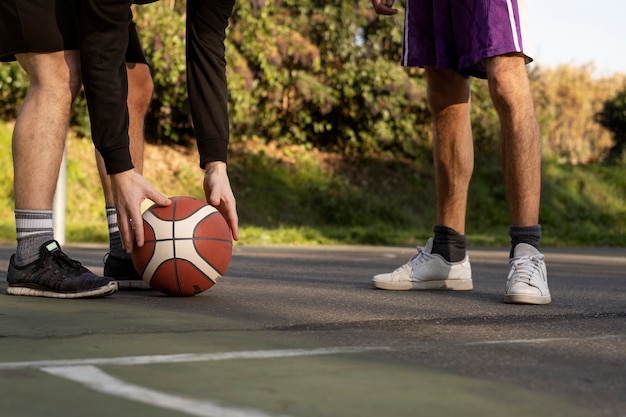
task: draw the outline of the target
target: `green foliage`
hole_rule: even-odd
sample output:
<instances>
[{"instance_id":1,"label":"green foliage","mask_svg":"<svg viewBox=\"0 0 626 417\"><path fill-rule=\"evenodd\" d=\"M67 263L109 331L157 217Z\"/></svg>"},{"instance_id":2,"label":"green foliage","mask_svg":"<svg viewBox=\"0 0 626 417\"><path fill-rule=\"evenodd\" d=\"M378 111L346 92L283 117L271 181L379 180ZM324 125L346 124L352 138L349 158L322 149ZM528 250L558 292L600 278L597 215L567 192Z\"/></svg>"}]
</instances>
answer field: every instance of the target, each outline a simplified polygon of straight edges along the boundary
<instances>
[{"instance_id":1,"label":"green foliage","mask_svg":"<svg viewBox=\"0 0 626 417\"><path fill-rule=\"evenodd\" d=\"M146 118L145 125L148 133L162 140L178 142L193 134L190 111L187 99L186 84L185 39L185 16L175 10L170 9L166 3L157 2L152 4L135 8L135 19L144 51L150 66L154 85L154 93L150 108Z\"/></svg>"},{"instance_id":2,"label":"green foliage","mask_svg":"<svg viewBox=\"0 0 626 417\"><path fill-rule=\"evenodd\" d=\"M230 85L233 106L249 104L254 106L244 125L237 124L241 119L237 113L233 119L235 133L244 136L256 135L289 144L309 143L318 148L340 150L345 153L363 155L387 152L398 155L418 156L427 144L428 135L424 127L429 121L425 101L425 88L421 73L401 69L398 63L401 46L402 23L397 16L379 20L370 9L359 2L331 1L267 1L263 5L241 2L237 5L230 29L231 47L236 50L229 55L236 74Z\"/></svg>"},{"instance_id":3,"label":"green foliage","mask_svg":"<svg viewBox=\"0 0 626 417\"><path fill-rule=\"evenodd\" d=\"M0 118L3 120L11 120L17 117L19 106L26 95L28 86L28 80L25 73L15 61L8 63L0 63Z\"/></svg>"},{"instance_id":4,"label":"green foliage","mask_svg":"<svg viewBox=\"0 0 626 417\"><path fill-rule=\"evenodd\" d=\"M626 181L622 173L623 167L609 167L596 164L583 167L550 163L545 163L544 172L541 215L546 243L554 246L591 245L597 246L608 245L622 246L626 244L626 219L623 214L626 209Z\"/></svg>"},{"instance_id":5,"label":"green foliage","mask_svg":"<svg viewBox=\"0 0 626 417\"><path fill-rule=\"evenodd\" d=\"M623 155L626 144L626 88L614 97L605 101L601 110L596 115L596 121L609 130L613 135L614 141L613 145L610 149L606 160L611 163L619 160Z\"/></svg>"},{"instance_id":6,"label":"green foliage","mask_svg":"<svg viewBox=\"0 0 626 417\"><path fill-rule=\"evenodd\" d=\"M2 168L0 171L0 241L9 239L13 240L15 237L14 219L13 210L14 206L13 183L12 157L11 148L11 131L6 123L0 122L0 165Z\"/></svg>"},{"instance_id":7,"label":"green foliage","mask_svg":"<svg viewBox=\"0 0 626 417\"><path fill-rule=\"evenodd\" d=\"M262 145L258 141L243 144L235 148L228 168L238 204L241 232L241 244L312 244L325 243L411 245L423 244L431 234L434 221L434 187L431 162L418 163L392 158L349 158L337 154L321 153L305 145L278 148ZM622 167L593 164L586 166L563 165L549 159L544 164L544 173L540 219L543 229L543 246L626 246L626 181ZM91 158L84 158L94 151L90 141L71 138L68 146L67 240L71 242L107 242L107 232L103 198L98 177ZM471 246L507 246L510 220L503 181L496 157L480 157L476 165L470 188L466 230ZM167 146L148 145L148 180L162 192L202 197L201 178L190 152L177 153ZM9 241L15 238L13 215L12 169L0 170L0 240ZM0 147L10 150L10 128L0 122ZM11 165L10 152L0 152L0 163L4 168ZM177 171L155 167L162 162L181 168Z\"/></svg>"},{"instance_id":8,"label":"green foliage","mask_svg":"<svg viewBox=\"0 0 626 417\"><path fill-rule=\"evenodd\" d=\"M545 157L555 158L559 161L576 164L594 162L603 159L613 143L610 132L595 121L595 116L601 109L603 103L608 97L612 97L626 86L626 76L617 74L607 78L595 78L593 65L586 65L578 67L563 65L558 67L545 69L535 68L530 74L536 111L543 138L543 153Z\"/></svg>"},{"instance_id":9,"label":"green foliage","mask_svg":"<svg viewBox=\"0 0 626 417\"><path fill-rule=\"evenodd\" d=\"M477 157L477 159L486 156L493 158L497 157L499 148L499 143L500 127L497 112L492 104L486 80L472 78L470 84L472 99L471 117L472 119L472 130Z\"/></svg>"},{"instance_id":10,"label":"green foliage","mask_svg":"<svg viewBox=\"0 0 626 417\"><path fill-rule=\"evenodd\" d=\"M426 185L422 182L425 175L409 163L374 159L343 159L330 162L330 166L320 162L319 157L313 156L304 148L297 148L287 162L281 157L270 157L265 152L236 154L233 159L230 176L239 201L240 219L247 224L273 229L293 227L356 229L364 228L371 230L376 227L396 229L404 229L417 222L429 227L433 215L414 218L413 199L417 197L422 201L432 200L432 180ZM433 204L425 205L419 209L422 214L433 213ZM387 243L385 234L381 234L372 243ZM333 237L339 240L339 233ZM249 178L257 178L252 183ZM405 193L407 186L411 191Z\"/></svg>"},{"instance_id":11,"label":"green foliage","mask_svg":"<svg viewBox=\"0 0 626 417\"><path fill-rule=\"evenodd\" d=\"M14 61L6 63L0 63L0 120L14 120L17 116L21 105L28 91L29 84L29 80L28 76L18 63ZM90 136L90 130L89 119L85 97L82 90L75 102L72 110L70 122L80 136Z\"/></svg>"}]
</instances>

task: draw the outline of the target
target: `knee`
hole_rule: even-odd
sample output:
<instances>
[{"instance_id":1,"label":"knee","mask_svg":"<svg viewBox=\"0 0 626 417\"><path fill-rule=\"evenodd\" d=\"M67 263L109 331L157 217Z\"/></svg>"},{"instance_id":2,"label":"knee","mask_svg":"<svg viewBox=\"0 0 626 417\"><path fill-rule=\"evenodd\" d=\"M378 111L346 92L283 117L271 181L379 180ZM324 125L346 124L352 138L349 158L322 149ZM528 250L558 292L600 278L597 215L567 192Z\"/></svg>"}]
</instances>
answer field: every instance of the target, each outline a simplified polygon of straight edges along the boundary
<instances>
[{"instance_id":1,"label":"knee","mask_svg":"<svg viewBox=\"0 0 626 417\"><path fill-rule=\"evenodd\" d=\"M31 54L25 59L17 59L29 75L30 81L29 95L45 98L48 102L60 105L62 104L70 106L82 88L82 83L80 63L78 53L73 51L65 51L58 53L54 53L49 55Z\"/></svg>"},{"instance_id":2,"label":"knee","mask_svg":"<svg viewBox=\"0 0 626 417\"><path fill-rule=\"evenodd\" d=\"M492 100L497 109L508 109L512 108L524 98L530 95L530 86L524 58L517 55L510 55L491 58L486 61L489 89Z\"/></svg>"},{"instance_id":3,"label":"knee","mask_svg":"<svg viewBox=\"0 0 626 417\"><path fill-rule=\"evenodd\" d=\"M470 100L470 94L469 81L465 78L453 71L449 70L441 70L429 67L427 69L427 101L431 112L435 115L449 107L456 104L468 104Z\"/></svg>"}]
</instances>

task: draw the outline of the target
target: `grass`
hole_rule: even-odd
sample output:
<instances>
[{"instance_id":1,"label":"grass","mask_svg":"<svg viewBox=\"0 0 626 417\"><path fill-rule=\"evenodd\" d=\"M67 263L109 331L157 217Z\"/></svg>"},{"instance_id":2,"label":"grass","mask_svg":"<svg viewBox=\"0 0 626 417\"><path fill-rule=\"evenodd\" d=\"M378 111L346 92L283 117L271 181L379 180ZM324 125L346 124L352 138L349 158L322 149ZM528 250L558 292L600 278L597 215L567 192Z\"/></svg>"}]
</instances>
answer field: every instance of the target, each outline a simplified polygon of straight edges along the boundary
<instances>
[{"instance_id":1,"label":"grass","mask_svg":"<svg viewBox=\"0 0 626 417\"><path fill-rule=\"evenodd\" d=\"M244 144L232 144L229 173L237 199L241 231L240 244L363 244L411 246L421 244L431 235L435 217L431 161L414 162L385 159L351 159L299 146L280 149L252 139ZM626 182L622 166L609 167L600 165L574 166L544 161L541 219L544 246L626 246ZM71 138L68 143L66 237L67 242L107 242L107 231L103 199L93 159L93 147L90 141ZM508 246L508 210L502 176L494 157L477 161L470 191L466 233L472 246ZM198 169L195 149L177 148L150 145L146 147L145 177L165 195L186 195L202 198L202 172ZM10 152L0 152L0 162L5 169L0 172L0 241L14 241L12 176ZM0 147L10 151L10 127L0 122Z\"/></svg>"}]
</instances>

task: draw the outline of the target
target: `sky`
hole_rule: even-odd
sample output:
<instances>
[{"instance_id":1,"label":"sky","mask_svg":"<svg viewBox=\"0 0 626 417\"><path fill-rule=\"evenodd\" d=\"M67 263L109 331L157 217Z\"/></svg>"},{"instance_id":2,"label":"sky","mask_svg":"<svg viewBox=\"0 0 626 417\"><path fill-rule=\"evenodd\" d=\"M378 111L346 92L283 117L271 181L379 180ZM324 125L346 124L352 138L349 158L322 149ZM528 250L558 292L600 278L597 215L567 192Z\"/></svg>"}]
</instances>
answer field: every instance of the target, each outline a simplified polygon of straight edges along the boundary
<instances>
[{"instance_id":1,"label":"sky","mask_svg":"<svg viewBox=\"0 0 626 417\"><path fill-rule=\"evenodd\" d=\"M567 64L577 66L593 63L597 75L608 76L617 72L626 74L626 0L526 0L528 29L532 54L537 64L543 67L554 67L560 64Z\"/></svg>"}]
</instances>

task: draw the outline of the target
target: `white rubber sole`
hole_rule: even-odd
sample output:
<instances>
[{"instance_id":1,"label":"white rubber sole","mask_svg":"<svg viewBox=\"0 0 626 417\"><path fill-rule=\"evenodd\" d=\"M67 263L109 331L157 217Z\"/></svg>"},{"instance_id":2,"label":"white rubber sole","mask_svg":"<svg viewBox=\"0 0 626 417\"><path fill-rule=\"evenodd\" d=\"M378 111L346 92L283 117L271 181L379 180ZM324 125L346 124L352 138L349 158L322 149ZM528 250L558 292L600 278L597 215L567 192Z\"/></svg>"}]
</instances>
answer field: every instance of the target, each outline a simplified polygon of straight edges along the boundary
<instances>
[{"instance_id":1,"label":"white rubber sole","mask_svg":"<svg viewBox=\"0 0 626 417\"><path fill-rule=\"evenodd\" d=\"M396 282L389 282L372 280L371 284L374 288L386 290L406 291L407 290L439 290L462 291L473 290L473 283L471 279L457 279L453 280L449 279L447 280L410 281Z\"/></svg>"},{"instance_id":2,"label":"white rubber sole","mask_svg":"<svg viewBox=\"0 0 626 417\"><path fill-rule=\"evenodd\" d=\"M76 293L61 293L52 291L33 288L14 286L9 286L7 289L7 294L11 295L56 298L68 299L89 298L104 297L113 294L118 290L118 283L113 281L102 287L87 291Z\"/></svg>"},{"instance_id":3,"label":"white rubber sole","mask_svg":"<svg viewBox=\"0 0 626 417\"><path fill-rule=\"evenodd\" d=\"M544 296L524 294L505 294L504 299L504 303L515 304L523 304L540 305L551 304L551 295Z\"/></svg>"}]
</instances>

